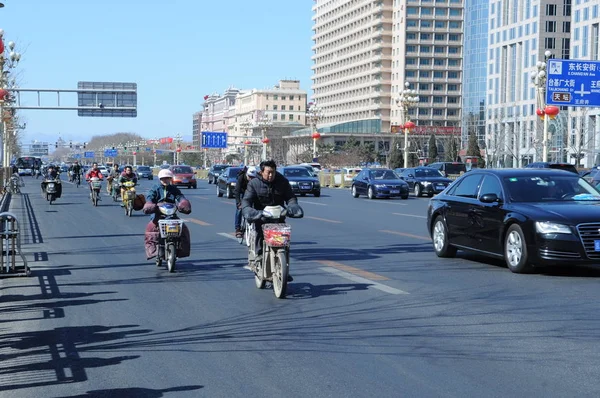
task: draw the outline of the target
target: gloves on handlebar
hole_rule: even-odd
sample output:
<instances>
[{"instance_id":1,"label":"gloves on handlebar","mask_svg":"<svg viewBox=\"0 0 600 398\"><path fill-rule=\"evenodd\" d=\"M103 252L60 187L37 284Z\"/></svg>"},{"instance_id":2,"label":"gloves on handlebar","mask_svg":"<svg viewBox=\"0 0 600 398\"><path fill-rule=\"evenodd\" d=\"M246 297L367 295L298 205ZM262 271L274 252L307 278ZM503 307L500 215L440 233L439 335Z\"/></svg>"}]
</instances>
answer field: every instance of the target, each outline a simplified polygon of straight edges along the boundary
<instances>
[{"instance_id":1,"label":"gloves on handlebar","mask_svg":"<svg viewBox=\"0 0 600 398\"><path fill-rule=\"evenodd\" d=\"M263 212L249 207L248 207L243 210L243 214L246 219L250 222L254 222L259 220L263 217Z\"/></svg>"},{"instance_id":2,"label":"gloves on handlebar","mask_svg":"<svg viewBox=\"0 0 600 398\"><path fill-rule=\"evenodd\" d=\"M287 210L286 212L288 217L293 218L303 218L304 214L303 210L297 203L293 203L288 205Z\"/></svg>"},{"instance_id":3,"label":"gloves on handlebar","mask_svg":"<svg viewBox=\"0 0 600 398\"><path fill-rule=\"evenodd\" d=\"M186 199L181 199L178 204L178 211L184 214L190 214L191 212L191 203Z\"/></svg>"},{"instance_id":4,"label":"gloves on handlebar","mask_svg":"<svg viewBox=\"0 0 600 398\"><path fill-rule=\"evenodd\" d=\"M150 202L146 202L143 207L142 212L145 214L151 214L156 212L158 208L157 204Z\"/></svg>"}]
</instances>

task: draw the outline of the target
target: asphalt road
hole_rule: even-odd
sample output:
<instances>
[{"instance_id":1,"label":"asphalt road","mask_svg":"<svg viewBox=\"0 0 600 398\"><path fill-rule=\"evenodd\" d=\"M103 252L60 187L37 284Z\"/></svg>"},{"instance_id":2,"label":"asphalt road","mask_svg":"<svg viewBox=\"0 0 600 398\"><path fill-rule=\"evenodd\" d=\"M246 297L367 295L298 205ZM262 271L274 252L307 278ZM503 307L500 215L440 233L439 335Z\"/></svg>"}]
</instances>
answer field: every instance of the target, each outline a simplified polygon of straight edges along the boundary
<instances>
[{"instance_id":1,"label":"asphalt road","mask_svg":"<svg viewBox=\"0 0 600 398\"><path fill-rule=\"evenodd\" d=\"M216 197L215 187L202 181L196 190L181 190L192 202L193 213L185 217L192 234L192 256L179 261L174 275L144 259L143 234L148 217L138 213L128 219L121 208L105 195L98 208L93 208L85 190L66 183L62 198L50 207L39 193L39 180L25 178L24 194L14 196L10 208L21 221L23 246L33 271L32 277L0 279L0 397L195 397L199 396L222 397L505 397L509 396L596 397L600 395L598 282L600 272L588 268L545 270L532 275L513 275L500 262L462 253L455 259L439 259L434 255L425 225L426 198L383 200L353 199L348 190L324 189L321 198L299 198L307 217L292 221L291 267L294 278L285 300L276 299L271 289L256 290L251 272L243 269L247 251L232 238L234 200ZM140 190L146 191L151 182L144 181Z\"/></svg>"}]
</instances>

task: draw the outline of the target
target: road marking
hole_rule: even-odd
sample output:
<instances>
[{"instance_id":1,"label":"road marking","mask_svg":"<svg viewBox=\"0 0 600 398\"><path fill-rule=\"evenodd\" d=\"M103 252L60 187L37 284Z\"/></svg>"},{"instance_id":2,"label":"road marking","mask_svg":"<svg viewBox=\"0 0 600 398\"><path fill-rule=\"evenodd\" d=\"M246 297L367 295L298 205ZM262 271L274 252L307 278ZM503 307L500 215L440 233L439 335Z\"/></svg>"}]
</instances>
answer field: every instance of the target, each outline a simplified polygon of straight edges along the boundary
<instances>
[{"instance_id":1,"label":"road marking","mask_svg":"<svg viewBox=\"0 0 600 398\"><path fill-rule=\"evenodd\" d=\"M206 200L208 200L208 198L203 196L196 196L196 198Z\"/></svg>"},{"instance_id":2,"label":"road marking","mask_svg":"<svg viewBox=\"0 0 600 398\"><path fill-rule=\"evenodd\" d=\"M204 226L208 226L212 225L212 224L199 220L193 218L189 218L185 220L193 223Z\"/></svg>"},{"instance_id":3,"label":"road marking","mask_svg":"<svg viewBox=\"0 0 600 398\"><path fill-rule=\"evenodd\" d=\"M425 219L428 217L424 216L416 215L401 213L391 213L394 215L410 217L420 218Z\"/></svg>"},{"instance_id":4,"label":"road marking","mask_svg":"<svg viewBox=\"0 0 600 398\"><path fill-rule=\"evenodd\" d=\"M369 285L375 289L388 293L397 295L404 294L410 294L402 290L393 288L383 284L361 277L333 268L324 267L320 269L322 270L337 275L341 277L355 282Z\"/></svg>"},{"instance_id":5,"label":"road marking","mask_svg":"<svg viewBox=\"0 0 600 398\"><path fill-rule=\"evenodd\" d=\"M431 241L431 238L429 237L411 234L402 232L386 230L380 230L379 232L387 233L402 236L418 239L423 240Z\"/></svg>"},{"instance_id":6,"label":"road marking","mask_svg":"<svg viewBox=\"0 0 600 398\"><path fill-rule=\"evenodd\" d=\"M316 205L323 206L329 206L326 204L316 202L306 201L302 200L304 201L300 201L299 203L304 203Z\"/></svg>"},{"instance_id":7,"label":"road marking","mask_svg":"<svg viewBox=\"0 0 600 398\"><path fill-rule=\"evenodd\" d=\"M304 216L304 218L314 219L315 220L327 222L332 223L343 223L340 221L333 220L322 218L310 216Z\"/></svg>"},{"instance_id":8,"label":"road marking","mask_svg":"<svg viewBox=\"0 0 600 398\"><path fill-rule=\"evenodd\" d=\"M219 202L224 203L230 205L234 205L235 207L236 203L227 201L221 201Z\"/></svg>"},{"instance_id":9,"label":"road marking","mask_svg":"<svg viewBox=\"0 0 600 398\"><path fill-rule=\"evenodd\" d=\"M392 205L407 206L407 204L403 203L398 203L381 200L379 201L368 200L367 202L372 203L378 203Z\"/></svg>"},{"instance_id":10,"label":"road marking","mask_svg":"<svg viewBox=\"0 0 600 398\"><path fill-rule=\"evenodd\" d=\"M341 263L328 260L315 260L320 264L339 269L343 271L347 272L367 278L374 280L389 280L389 278L357 268L346 265Z\"/></svg>"},{"instance_id":11,"label":"road marking","mask_svg":"<svg viewBox=\"0 0 600 398\"><path fill-rule=\"evenodd\" d=\"M236 236L229 233L221 232L223 233L218 233L216 234L236 241L237 241L238 238L234 237Z\"/></svg>"}]
</instances>

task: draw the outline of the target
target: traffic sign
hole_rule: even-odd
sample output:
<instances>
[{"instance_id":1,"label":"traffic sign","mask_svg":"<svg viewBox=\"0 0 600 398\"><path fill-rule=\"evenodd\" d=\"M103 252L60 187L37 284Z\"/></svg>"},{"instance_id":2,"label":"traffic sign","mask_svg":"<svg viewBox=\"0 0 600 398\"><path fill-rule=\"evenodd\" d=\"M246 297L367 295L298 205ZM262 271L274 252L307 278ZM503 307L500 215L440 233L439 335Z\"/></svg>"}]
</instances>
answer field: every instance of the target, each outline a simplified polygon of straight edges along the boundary
<instances>
[{"instance_id":1,"label":"traffic sign","mask_svg":"<svg viewBox=\"0 0 600 398\"><path fill-rule=\"evenodd\" d=\"M78 154L74 154L74 158L76 159L80 159L81 158L81 154L77 153Z\"/></svg>"},{"instance_id":2,"label":"traffic sign","mask_svg":"<svg viewBox=\"0 0 600 398\"><path fill-rule=\"evenodd\" d=\"M84 152L84 157L87 158L94 158L94 152Z\"/></svg>"},{"instance_id":3,"label":"traffic sign","mask_svg":"<svg viewBox=\"0 0 600 398\"><path fill-rule=\"evenodd\" d=\"M118 154L118 150L114 149L105 149L104 152L104 157L116 157Z\"/></svg>"},{"instance_id":4,"label":"traffic sign","mask_svg":"<svg viewBox=\"0 0 600 398\"><path fill-rule=\"evenodd\" d=\"M600 106L600 61L586 61L555 59L550 59L547 64L546 97L546 103L549 105L568 106L591 107L596 107Z\"/></svg>"},{"instance_id":5,"label":"traffic sign","mask_svg":"<svg viewBox=\"0 0 600 398\"><path fill-rule=\"evenodd\" d=\"M227 148L227 132L202 132L201 141L201 148Z\"/></svg>"}]
</instances>

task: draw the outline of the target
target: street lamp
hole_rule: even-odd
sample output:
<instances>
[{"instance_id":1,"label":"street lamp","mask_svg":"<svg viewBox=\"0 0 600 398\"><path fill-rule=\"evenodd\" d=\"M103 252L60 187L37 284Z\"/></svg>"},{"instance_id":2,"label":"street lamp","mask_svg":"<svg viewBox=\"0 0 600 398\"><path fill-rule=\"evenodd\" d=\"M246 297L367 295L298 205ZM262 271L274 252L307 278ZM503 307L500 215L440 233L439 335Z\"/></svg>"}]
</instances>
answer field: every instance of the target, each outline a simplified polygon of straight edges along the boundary
<instances>
[{"instance_id":1,"label":"street lamp","mask_svg":"<svg viewBox=\"0 0 600 398\"><path fill-rule=\"evenodd\" d=\"M3 159L2 163L3 167L9 167L10 163L9 148L8 149L9 139L7 131L7 119L9 119L13 116L11 112L6 113L6 108L10 107L11 98L9 94L10 86L8 79L8 75L11 69L15 68L19 62L21 57L20 53L14 51L15 47L15 43L11 41L7 43L8 53L8 57L4 54L7 52L4 43L4 39L3 37L4 31L0 28L0 117L2 121Z\"/></svg>"},{"instance_id":2,"label":"street lamp","mask_svg":"<svg viewBox=\"0 0 600 398\"><path fill-rule=\"evenodd\" d=\"M245 132L246 139L251 135L250 132L253 129L254 125L251 121L247 120L241 123L240 124L240 128L246 131ZM247 166L248 164L248 155L249 153L248 148L248 144L245 144L245 140L244 142L244 165Z\"/></svg>"},{"instance_id":3,"label":"street lamp","mask_svg":"<svg viewBox=\"0 0 600 398\"><path fill-rule=\"evenodd\" d=\"M269 142L270 142L266 136L267 129L273 126L273 122L266 114L258 120L257 125L261 129L262 135L262 160L267 160L267 146Z\"/></svg>"},{"instance_id":4,"label":"street lamp","mask_svg":"<svg viewBox=\"0 0 600 398\"><path fill-rule=\"evenodd\" d=\"M559 108L555 106L546 106L545 101L547 74L546 67L548 59L550 59L552 55L551 51L546 50L544 54L544 62L538 61L536 65L537 71L532 72L530 76L533 84L536 88L537 97L536 100L537 107L536 114L543 119L542 159L543 163L548 161L548 146L549 142L548 135L548 130L549 124L548 117L554 118L558 114Z\"/></svg>"},{"instance_id":5,"label":"street lamp","mask_svg":"<svg viewBox=\"0 0 600 398\"><path fill-rule=\"evenodd\" d=\"M400 93L400 94L396 100L397 105L401 107L402 119L402 124L404 131L404 168L408 168L408 156L409 152L408 139L408 134L410 129L415 127L414 123L410 121L409 109L417 105L419 101L419 97L416 90L411 90L409 81L404 83L405 87Z\"/></svg>"},{"instance_id":6,"label":"street lamp","mask_svg":"<svg viewBox=\"0 0 600 398\"><path fill-rule=\"evenodd\" d=\"M317 131L317 125L319 121L323 116L323 109L314 102L310 102L307 111L307 117L309 120L311 127L313 142L313 161L316 162L317 160L317 140L321 138L321 134Z\"/></svg>"}]
</instances>

